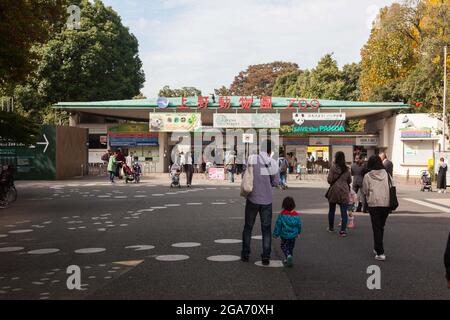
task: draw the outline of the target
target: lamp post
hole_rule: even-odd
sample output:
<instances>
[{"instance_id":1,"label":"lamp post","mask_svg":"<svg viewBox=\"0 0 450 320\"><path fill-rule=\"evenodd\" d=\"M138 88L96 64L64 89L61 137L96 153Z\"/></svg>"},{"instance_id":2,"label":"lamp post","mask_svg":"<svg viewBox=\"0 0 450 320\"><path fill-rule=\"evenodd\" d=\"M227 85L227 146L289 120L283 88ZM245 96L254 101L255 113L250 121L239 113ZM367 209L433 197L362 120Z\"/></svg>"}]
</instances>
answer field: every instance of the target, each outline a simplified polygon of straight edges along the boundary
<instances>
[{"instance_id":1,"label":"lamp post","mask_svg":"<svg viewBox=\"0 0 450 320\"><path fill-rule=\"evenodd\" d=\"M447 46L445 46L444 49L444 85L443 104L443 150L445 153L446 149L446 136L447 118L446 113L447 109L446 105L447 85L447 62L446 64L447 56Z\"/></svg>"}]
</instances>

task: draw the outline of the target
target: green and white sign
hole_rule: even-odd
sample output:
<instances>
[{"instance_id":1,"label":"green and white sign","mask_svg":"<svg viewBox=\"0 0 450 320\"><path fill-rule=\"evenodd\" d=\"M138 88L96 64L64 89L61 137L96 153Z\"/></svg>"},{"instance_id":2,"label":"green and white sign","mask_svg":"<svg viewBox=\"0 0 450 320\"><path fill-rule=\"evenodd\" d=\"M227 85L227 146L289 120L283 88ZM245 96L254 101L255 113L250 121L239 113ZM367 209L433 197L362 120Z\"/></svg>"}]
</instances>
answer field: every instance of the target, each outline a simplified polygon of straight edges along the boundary
<instances>
[{"instance_id":1,"label":"green and white sign","mask_svg":"<svg viewBox=\"0 0 450 320\"><path fill-rule=\"evenodd\" d=\"M214 128L235 129L248 129L252 128L259 129L279 129L281 124L280 119L280 114L214 114Z\"/></svg>"},{"instance_id":2,"label":"green and white sign","mask_svg":"<svg viewBox=\"0 0 450 320\"><path fill-rule=\"evenodd\" d=\"M41 133L37 143L32 146L19 145L11 143L0 144L0 163L13 164L16 168L16 173L15 178L19 180L51 180L56 179L56 128L53 126L42 126Z\"/></svg>"}]
</instances>

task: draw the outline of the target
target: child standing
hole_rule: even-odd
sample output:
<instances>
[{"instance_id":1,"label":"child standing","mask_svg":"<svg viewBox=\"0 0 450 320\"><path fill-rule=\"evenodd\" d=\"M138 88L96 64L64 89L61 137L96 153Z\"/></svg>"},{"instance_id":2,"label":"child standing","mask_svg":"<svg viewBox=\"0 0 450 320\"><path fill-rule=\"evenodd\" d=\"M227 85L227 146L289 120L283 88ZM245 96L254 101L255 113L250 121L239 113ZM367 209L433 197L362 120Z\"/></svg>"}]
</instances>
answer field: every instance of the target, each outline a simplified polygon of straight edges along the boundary
<instances>
[{"instance_id":1,"label":"child standing","mask_svg":"<svg viewBox=\"0 0 450 320\"><path fill-rule=\"evenodd\" d=\"M281 248L285 256L284 263L290 268L293 264L293 250L295 246L296 238L300 235L301 231L302 225L301 219L298 212L294 211L296 205L294 199L291 197L286 197L283 201L282 206L283 210L278 216L273 234L274 238L281 238Z\"/></svg>"}]
</instances>

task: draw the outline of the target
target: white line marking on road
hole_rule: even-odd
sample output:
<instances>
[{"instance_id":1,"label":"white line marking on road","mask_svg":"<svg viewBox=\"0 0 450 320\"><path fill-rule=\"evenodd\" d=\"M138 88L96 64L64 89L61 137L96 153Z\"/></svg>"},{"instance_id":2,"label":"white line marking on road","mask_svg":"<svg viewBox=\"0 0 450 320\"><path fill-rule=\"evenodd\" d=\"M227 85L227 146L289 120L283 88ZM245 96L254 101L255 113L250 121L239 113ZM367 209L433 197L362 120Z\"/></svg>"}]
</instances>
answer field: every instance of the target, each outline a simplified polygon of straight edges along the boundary
<instances>
[{"instance_id":1,"label":"white line marking on road","mask_svg":"<svg viewBox=\"0 0 450 320\"><path fill-rule=\"evenodd\" d=\"M402 199L411 202L427 207L441 211L446 213L450 213L450 209L445 207L444 207L429 203L419 200L407 198Z\"/></svg>"},{"instance_id":2,"label":"white line marking on road","mask_svg":"<svg viewBox=\"0 0 450 320\"><path fill-rule=\"evenodd\" d=\"M198 206L204 204L202 203L187 203L188 206Z\"/></svg>"},{"instance_id":3,"label":"white line marking on road","mask_svg":"<svg viewBox=\"0 0 450 320\"><path fill-rule=\"evenodd\" d=\"M128 246L124 248L127 249L132 249L134 251L144 251L151 250L155 248L155 246L151 245L134 245L132 246Z\"/></svg>"},{"instance_id":4,"label":"white line marking on road","mask_svg":"<svg viewBox=\"0 0 450 320\"><path fill-rule=\"evenodd\" d=\"M0 234L0 238L5 238L9 236L5 234Z\"/></svg>"},{"instance_id":5,"label":"white line marking on road","mask_svg":"<svg viewBox=\"0 0 450 320\"><path fill-rule=\"evenodd\" d=\"M179 207L182 205L178 204L165 204L166 207Z\"/></svg>"},{"instance_id":6,"label":"white line marking on road","mask_svg":"<svg viewBox=\"0 0 450 320\"><path fill-rule=\"evenodd\" d=\"M253 236L252 239L257 240L262 240L262 235L256 235L258 236Z\"/></svg>"}]
</instances>

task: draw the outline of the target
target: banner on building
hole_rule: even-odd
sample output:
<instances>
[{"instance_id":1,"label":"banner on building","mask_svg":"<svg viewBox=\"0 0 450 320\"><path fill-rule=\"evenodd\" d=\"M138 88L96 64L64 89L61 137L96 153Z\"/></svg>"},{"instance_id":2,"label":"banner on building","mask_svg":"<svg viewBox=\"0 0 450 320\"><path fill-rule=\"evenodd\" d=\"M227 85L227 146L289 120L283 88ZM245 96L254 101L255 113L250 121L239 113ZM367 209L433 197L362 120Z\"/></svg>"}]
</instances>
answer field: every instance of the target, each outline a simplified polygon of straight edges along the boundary
<instances>
[{"instance_id":1,"label":"banner on building","mask_svg":"<svg viewBox=\"0 0 450 320\"><path fill-rule=\"evenodd\" d=\"M158 134L149 132L149 126L146 124L121 124L123 125L116 126L109 129L108 132L109 145L112 147L119 147L142 146L159 146L158 138Z\"/></svg>"},{"instance_id":2,"label":"banner on building","mask_svg":"<svg viewBox=\"0 0 450 320\"><path fill-rule=\"evenodd\" d=\"M201 130L202 126L201 117L201 113L150 113L149 130L152 132L193 132Z\"/></svg>"},{"instance_id":3,"label":"banner on building","mask_svg":"<svg viewBox=\"0 0 450 320\"><path fill-rule=\"evenodd\" d=\"M281 123L280 118L280 114L214 114L214 128L244 129L248 129L252 128L259 129L279 129Z\"/></svg>"},{"instance_id":4,"label":"banner on building","mask_svg":"<svg viewBox=\"0 0 450 320\"><path fill-rule=\"evenodd\" d=\"M293 116L294 123L293 130L294 133L308 133L331 132L345 132L345 123L346 117L345 113L294 113Z\"/></svg>"}]
</instances>

